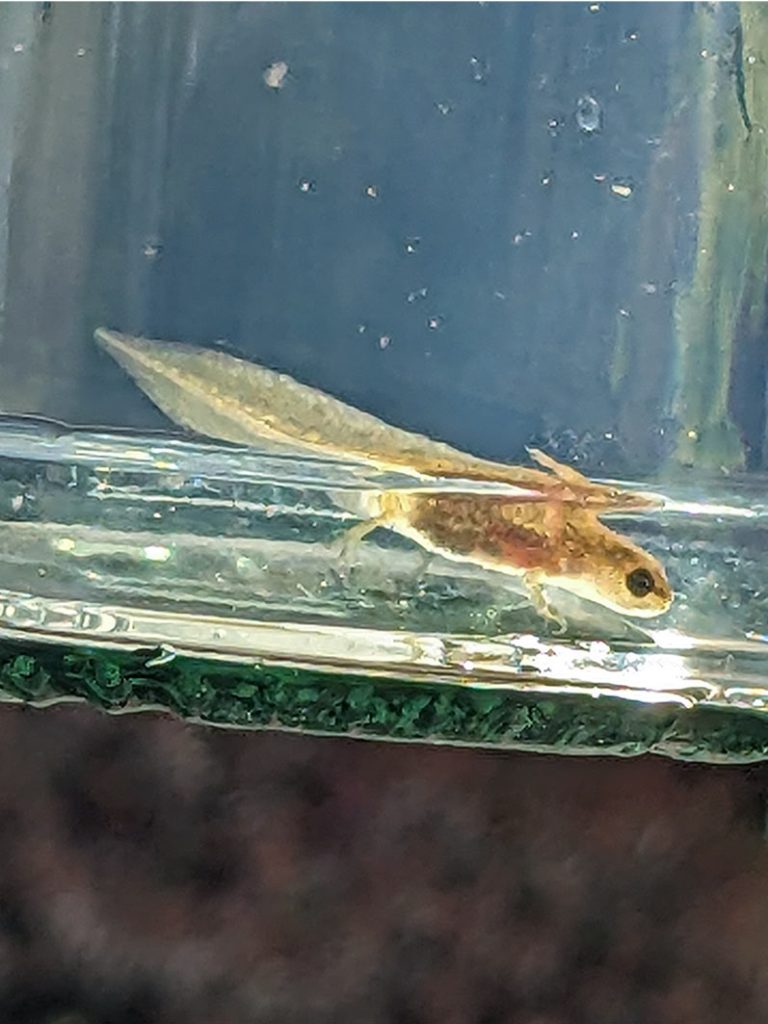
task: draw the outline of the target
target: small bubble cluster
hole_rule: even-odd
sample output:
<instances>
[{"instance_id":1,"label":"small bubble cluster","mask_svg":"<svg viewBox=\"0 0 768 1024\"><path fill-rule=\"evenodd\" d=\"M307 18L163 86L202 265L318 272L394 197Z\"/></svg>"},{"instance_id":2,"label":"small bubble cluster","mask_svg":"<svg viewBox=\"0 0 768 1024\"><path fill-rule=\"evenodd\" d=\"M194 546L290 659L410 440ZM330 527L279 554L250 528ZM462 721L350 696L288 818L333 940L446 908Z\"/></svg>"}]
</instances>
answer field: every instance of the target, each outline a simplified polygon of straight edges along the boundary
<instances>
[{"instance_id":1,"label":"small bubble cluster","mask_svg":"<svg viewBox=\"0 0 768 1024\"><path fill-rule=\"evenodd\" d=\"M471 73L473 81L480 83L486 82L490 69L487 61L474 55L470 60Z\"/></svg>"},{"instance_id":2,"label":"small bubble cluster","mask_svg":"<svg viewBox=\"0 0 768 1024\"><path fill-rule=\"evenodd\" d=\"M584 94L578 98L576 106L576 111L575 115L577 124L580 130L585 134L590 135L600 131L602 128L602 109L600 104L596 98L590 94Z\"/></svg>"}]
</instances>

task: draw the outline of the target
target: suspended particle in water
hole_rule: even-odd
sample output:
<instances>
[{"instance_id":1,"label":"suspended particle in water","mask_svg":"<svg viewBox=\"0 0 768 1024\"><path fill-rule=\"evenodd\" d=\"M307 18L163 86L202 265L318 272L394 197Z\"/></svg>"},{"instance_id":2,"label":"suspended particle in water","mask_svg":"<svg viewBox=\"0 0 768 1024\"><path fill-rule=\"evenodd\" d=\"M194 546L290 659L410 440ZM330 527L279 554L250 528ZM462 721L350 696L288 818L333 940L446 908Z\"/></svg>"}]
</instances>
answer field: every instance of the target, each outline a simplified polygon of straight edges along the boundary
<instances>
[{"instance_id":1,"label":"suspended particle in water","mask_svg":"<svg viewBox=\"0 0 768 1024\"><path fill-rule=\"evenodd\" d=\"M629 198L633 192L633 186L631 182L621 179L617 179L612 182L610 188L612 193L623 199Z\"/></svg>"},{"instance_id":2,"label":"suspended particle in water","mask_svg":"<svg viewBox=\"0 0 768 1024\"><path fill-rule=\"evenodd\" d=\"M640 287L643 292L647 295L653 295L657 293L658 289L657 285L653 282L646 281L641 283Z\"/></svg>"},{"instance_id":3,"label":"suspended particle in water","mask_svg":"<svg viewBox=\"0 0 768 1024\"><path fill-rule=\"evenodd\" d=\"M365 323L361 323L357 325L357 333L359 334L363 334L365 333L367 329L367 325Z\"/></svg>"},{"instance_id":4,"label":"suspended particle in water","mask_svg":"<svg viewBox=\"0 0 768 1024\"><path fill-rule=\"evenodd\" d=\"M427 287L422 287L408 293L407 300L411 304L424 299L427 297L428 291Z\"/></svg>"},{"instance_id":5,"label":"suspended particle in water","mask_svg":"<svg viewBox=\"0 0 768 1024\"><path fill-rule=\"evenodd\" d=\"M381 335L378 340L379 348L383 350L387 348L391 343L391 336L387 335Z\"/></svg>"},{"instance_id":6,"label":"suspended particle in water","mask_svg":"<svg viewBox=\"0 0 768 1024\"><path fill-rule=\"evenodd\" d=\"M587 10L591 13L596 13L600 11L600 4L595 2L596 3L590 3Z\"/></svg>"},{"instance_id":7,"label":"suspended particle in water","mask_svg":"<svg viewBox=\"0 0 768 1024\"><path fill-rule=\"evenodd\" d=\"M550 117L547 122L547 126L548 134L553 138L558 136L564 125L563 119L559 117Z\"/></svg>"},{"instance_id":8,"label":"suspended particle in water","mask_svg":"<svg viewBox=\"0 0 768 1024\"><path fill-rule=\"evenodd\" d=\"M299 190L303 193L310 193L316 191L316 184L313 180L309 179L301 179L298 184Z\"/></svg>"},{"instance_id":9,"label":"suspended particle in water","mask_svg":"<svg viewBox=\"0 0 768 1024\"><path fill-rule=\"evenodd\" d=\"M601 131L602 127L602 109L600 104L596 98L590 94L584 94L577 99L575 116L578 127L584 133L590 135Z\"/></svg>"},{"instance_id":10,"label":"suspended particle in water","mask_svg":"<svg viewBox=\"0 0 768 1024\"><path fill-rule=\"evenodd\" d=\"M488 76L490 68L487 61L474 55L470 60L470 65L473 82L481 83L485 82Z\"/></svg>"},{"instance_id":11,"label":"suspended particle in water","mask_svg":"<svg viewBox=\"0 0 768 1024\"><path fill-rule=\"evenodd\" d=\"M551 185L554 179L554 175L552 171L546 171L541 175L540 180L540 184L545 187Z\"/></svg>"},{"instance_id":12,"label":"suspended particle in water","mask_svg":"<svg viewBox=\"0 0 768 1024\"><path fill-rule=\"evenodd\" d=\"M379 189L377 185L372 184L365 187L365 194L368 198L375 199L379 198Z\"/></svg>"},{"instance_id":13,"label":"suspended particle in water","mask_svg":"<svg viewBox=\"0 0 768 1024\"><path fill-rule=\"evenodd\" d=\"M639 33L635 30L631 30L626 32L624 38L626 42L632 42L637 41L639 37Z\"/></svg>"},{"instance_id":14,"label":"suspended particle in water","mask_svg":"<svg viewBox=\"0 0 768 1024\"><path fill-rule=\"evenodd\" d=\"M280 89L284 86L289 70L288 64L283 60L272 62L263 72L263 79L267 87L276 91Z\"/></svg>"},{"instance_id":15,"label":"suspended particle in water","mask_svg":"<svg viewBox=\"0 0 768 1024\"><path fill-rule=\"evenodd\" d=\"M19 54L24 52L24 44L19 42L13 45L13 53Z\"/></svg>"},{"instance_id":16,"label":"suspended particle in water","mask_svg":"<svg viewBox=\"0 0 768 1024\"><path fill-rule=\"evenodd\" d=\"M404 245L406 253L412 254L416 252L421 242L420 238L416 236L406 238Z\"/></svg>"},{"instance_id":17,"label":"suspended particle in water","mask_svg":"<svg viewBox=\"0 0 768 1024\"><path fill-rule=\"evenodd\" d=\"M142 255L148 260L153 261L159 259L163 251L163 246L158 240L147 240L142 247Z\"/></svg>"},{"instance_id":18,"label":"suspended particle in water","mask_svg":"<svg viewBox=\"0 0 768 1024\"><path fill-rule=\"evenodd\" d=\"M84 47L79 47L76 52L76 56L80 58L85 56L87 51Z\"/></svg>"},{"instance_id":19,"label":"suspended particle in water","mask_svg":"<svg viewBox=\"0 0 768 1024\"><path fill-rule=\"evenodd\" d=\"M449 103L443 102L436 102L435 105L438 111L443 115L447 115L452 112L452 107Z\"/></svg>"},{"instance_id":20,"label":"suspended particle in water","mask_svg":"<svg viewBox=\"0 0 768 1024\"><path fill-rule=\"evenodd\" d=\"M444 317L438 314L428 317L427 322L427 327L431 330L435 331L440 329L444 323Z\"/></svg>"}]
</instances>

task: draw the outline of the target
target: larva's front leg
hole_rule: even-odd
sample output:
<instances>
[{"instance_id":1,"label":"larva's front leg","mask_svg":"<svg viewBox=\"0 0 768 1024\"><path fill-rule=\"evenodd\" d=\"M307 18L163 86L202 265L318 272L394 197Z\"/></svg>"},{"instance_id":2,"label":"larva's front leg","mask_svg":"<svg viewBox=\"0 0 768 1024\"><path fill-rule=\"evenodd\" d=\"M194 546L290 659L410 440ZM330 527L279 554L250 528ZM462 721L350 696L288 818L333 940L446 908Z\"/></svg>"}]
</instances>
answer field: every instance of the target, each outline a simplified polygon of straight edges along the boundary
<instances>
[{"instance_id":1,"label":"larva's front leg","mask_svg":"<svg viewBox=\"0 0 768 1024\"><path fill-rule=\"evenodd\" d=\"M558 633L565 633L567 629L567 622L549 602L545 594L539 574L532 572L524 574L523 581L532 604L537 613L547 620L556 624Z\"/></svg>"}]
</instances>

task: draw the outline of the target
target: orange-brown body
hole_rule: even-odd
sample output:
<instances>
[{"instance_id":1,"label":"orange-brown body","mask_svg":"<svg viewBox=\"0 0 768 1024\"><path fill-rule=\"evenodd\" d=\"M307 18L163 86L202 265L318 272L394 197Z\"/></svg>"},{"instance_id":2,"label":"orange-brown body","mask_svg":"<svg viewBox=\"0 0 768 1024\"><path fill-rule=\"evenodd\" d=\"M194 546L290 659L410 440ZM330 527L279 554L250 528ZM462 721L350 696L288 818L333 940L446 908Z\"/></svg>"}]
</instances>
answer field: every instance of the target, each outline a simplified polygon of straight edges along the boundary
<instances>
[{"instance_id":1,"label":"orange-brown body","mask_svg":"<svg viewBox=\"0 0 768 1024\"><path fill-rule=\"evenodd\" d=\"M412 491L381 492L370 512L376 525L386 526L418 542L424 548L450 559L468 562L523 578L531 589L546 584L553 585L626 614L647 618L665 612L673 599L664 571L655 558L627 538L604 525L594 511L574 503L518 501L491 494ZM639 579L646 580L641 593L635 592Z\"/></svg>"}]
</instances>

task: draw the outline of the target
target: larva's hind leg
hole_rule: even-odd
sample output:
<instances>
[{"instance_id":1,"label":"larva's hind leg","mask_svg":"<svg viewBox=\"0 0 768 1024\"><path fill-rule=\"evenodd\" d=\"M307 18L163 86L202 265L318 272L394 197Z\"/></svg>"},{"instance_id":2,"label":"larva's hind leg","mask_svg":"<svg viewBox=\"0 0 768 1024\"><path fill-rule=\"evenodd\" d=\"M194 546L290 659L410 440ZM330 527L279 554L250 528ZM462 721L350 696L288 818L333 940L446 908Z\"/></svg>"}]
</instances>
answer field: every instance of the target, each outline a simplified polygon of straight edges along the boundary
<instances>
[{"instance_id":1,"label":"larva's hind leg","mask_svg":"<svg viewBox=\"0 0 768 1024\"><path fill-rule=\"evenodd\" d=\"M342 568L348 569L351 558L361 541L367 536L378 528L387 525L382 516L362 521L345 531L333 546L338 560Z\"/></svg>"},{"instance_id":2,"label":"larva's hind leg","mask_svg":"<svg viewBox=\"0 0 768 1024\"><path fill-rule=\"evenodd\" d=\"M435 553L422 547L419 552L420 557L417 565L414 571L414 579L421 582L429 571L431 566L437 557Z\"/></svg>"}]
</instances>

